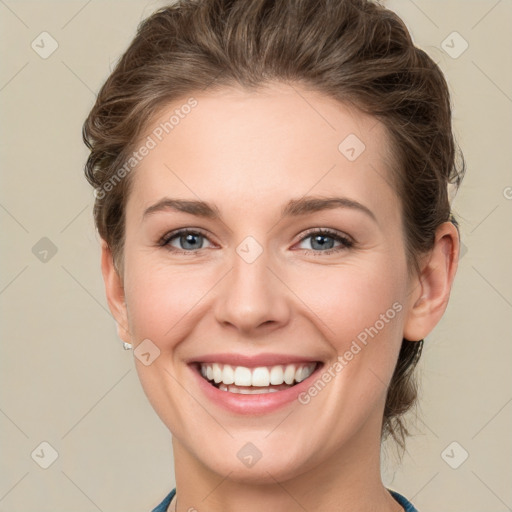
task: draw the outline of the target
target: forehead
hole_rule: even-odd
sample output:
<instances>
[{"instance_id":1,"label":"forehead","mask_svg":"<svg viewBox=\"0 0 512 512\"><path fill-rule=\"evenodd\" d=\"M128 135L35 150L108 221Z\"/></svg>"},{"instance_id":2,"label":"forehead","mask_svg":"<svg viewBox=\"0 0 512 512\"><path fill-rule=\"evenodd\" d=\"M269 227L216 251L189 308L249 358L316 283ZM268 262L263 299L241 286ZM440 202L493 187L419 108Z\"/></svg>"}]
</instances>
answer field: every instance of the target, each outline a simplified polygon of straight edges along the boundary
<instances>
[{"instance_id":1,"label":"forehead","mask_svg":"<svg viewBox=\"0 0 512 512\"><path fill-rule=\"evenodd\" d=\"M146 144L152 147L139 162L134 172L131 197L132 208L143 209L166 194L187 198L202 199L239 210L245 205L257 203L279 207L289 198L302 196L308 193L324 195L337 192L384 207L387 197L390 208L397 203L390 170L389 140L384 126L376 119L320 93L296 86L274 84L254 91L237 88L226 88L211 92L188 96L165 106L146 128L136 147Z\"/></svg>"}]
</instances>

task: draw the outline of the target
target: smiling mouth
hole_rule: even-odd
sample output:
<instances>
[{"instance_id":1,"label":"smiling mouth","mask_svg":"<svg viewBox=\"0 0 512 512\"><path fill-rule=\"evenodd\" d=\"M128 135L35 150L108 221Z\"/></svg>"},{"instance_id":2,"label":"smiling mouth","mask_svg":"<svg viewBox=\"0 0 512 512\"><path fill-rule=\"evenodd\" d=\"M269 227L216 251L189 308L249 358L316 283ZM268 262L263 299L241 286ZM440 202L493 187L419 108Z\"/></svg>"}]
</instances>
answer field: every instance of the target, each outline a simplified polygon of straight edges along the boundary
<instances>
[{"instance_id":1,"label":"smiling mouth","mask_svg":"<svg viewBox=\"0 0 512 512\"><path fill-rule=\"evenodd\" d=\"M318 362L267 366L252 368L241 366L235 366L219 363L197 363L196 367L203 378L213 386L222 391L243 394L260 394L276 392L291 388L309 377L322 363Z\"/></svg>"}]
</instances>

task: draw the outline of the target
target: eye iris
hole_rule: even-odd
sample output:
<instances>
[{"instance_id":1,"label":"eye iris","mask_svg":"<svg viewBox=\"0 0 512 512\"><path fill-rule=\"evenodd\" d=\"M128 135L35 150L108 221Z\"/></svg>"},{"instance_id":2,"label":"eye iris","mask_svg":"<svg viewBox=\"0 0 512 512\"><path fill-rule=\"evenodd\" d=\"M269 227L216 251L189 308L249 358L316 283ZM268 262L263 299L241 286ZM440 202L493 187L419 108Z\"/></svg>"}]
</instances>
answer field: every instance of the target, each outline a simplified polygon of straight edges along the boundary
<instances>
[{"instance_id":1,"label":"eye iris","mask_svg":"<svg viewBox=\"0 0 512 512\"><path fill-rule=\"evenodd\" d=\"M199 246L194 246L194 239L198 239L202 238L202 235L198 234L188 233L190 234L181 235L180 238L180 242L183 248L194 249L199 249L202 244L200 243L199 242ZM192 244L192 247L186 247L188 243Z\"/></svg>"},{"instance_id":2,"label":"eye iris","mask_svg":"<svg viewBox=\"0 0 512 512\"><path fill-rule=\"evenodd\" d=\"M322 249L325 248L329 249L332 248L332 243L333 245L334 241L332 237L325 235L319 234L315 236L314 235L312 243L312 247L318 249L318 248ZM315 243L320 243L319 247L315 247ZM331 241L330 245L329 242L325 242L326 238L327 239Z\"/></svg>"}]
</instances>

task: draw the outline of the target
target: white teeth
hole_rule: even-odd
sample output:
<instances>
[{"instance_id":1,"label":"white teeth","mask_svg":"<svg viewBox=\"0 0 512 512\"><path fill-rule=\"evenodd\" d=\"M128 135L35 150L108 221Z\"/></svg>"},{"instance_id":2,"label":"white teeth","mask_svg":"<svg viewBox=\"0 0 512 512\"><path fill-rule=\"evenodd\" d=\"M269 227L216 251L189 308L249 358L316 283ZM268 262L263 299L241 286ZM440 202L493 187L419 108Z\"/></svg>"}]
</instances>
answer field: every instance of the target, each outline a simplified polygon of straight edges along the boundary
<instances>
[{"instance_id":1,"label":"white teeth","mask_svg":"<svg viewBox=\"0 0 512 512\"><path fill-rule=\"evenodd\" d=\"M295 377L296 369L294 365L287 365L285 370L284 373L284 382L287 384L292 384L294 381Z\"/></svg>"},{"instance_id":2,"label":"white teeth","mask_svg":"<svg viewBox=\"0 0 512 512\"><path fill-rule=\"evenodd\" d=\"M258 386L262 387L265 386L269 386L270 382L270 378L269 371L266 367L256 367L252 372L252 381L251 386Z\"/></svg>"},{"instance_id":3,"label":"white teeth","mask_svg":"<svg viewBox=\"0 0 512 512\"><path fill-rule=\"evenodd\" d=\"M301 381L304 380L310 376L314 371L317 365L317 363L314 363L314 365L309 365L303 368Z\"/></svg>"},{"instance_id":4,"label":"white teeth","mask_svg":"<svg viewBox=\"0 0 512 512\"><path fill-rule=\"evenodd\" d=\"M238 386L252 386L252 379L251 370L248 368L239 366L235 368L234 377L234 384Z\"/></svg>"},{"instance_id":5,"label":"white teeth","mask_svg":"<svg viewBox=\"0 0 512 512\"><path fill-rule=\"evenodd\" d=\"M275 366L271 368L270 373L270 384L274 385L278 385L283 383L283 366L278 365L280 366Z\"/></svg>"},{"instance_id":6,"label":"white teeth","mask_svg":"<svg viewBox=\"0 0 512 512\"><path fill-rule=\"evenodd\" d=\"M223 391L227 391L232 393L247 394L262 394L275 392L292 387L287 385L283 385L278 387L259 387L261 388L256 387L252 389L247 387L244 388L233 385L227 385L220 383L218 389Z\"/></svg>"},{"instance_id":7,"label":"white teeth","mask_svg":"<svg viewBox=\"0 0 512 512\"><path fill-rule=\"evenodd\" d=\"M234 382L234 368L228 365L224 365L223 371L222 374L222 382L225 384L233 384Z\"/></svg>"},{"instance_id":8,"label":"white teeth","mask_svg":"<svg viewBox=\"0 0 512 512\"><path fill-rule=\"evenodd\" d=\"M303 366L303 367L298 368L296 372L295 377L296 382L300 382L304 380L311 375L312 371L313 370L310 371L308 367Z\"/></svg>"},{"instance_id":9,"label":"white teeth","mask_svg":"<svg viewBox=\"0 0 512 512\"><path fill-rule=\"evenodd\" d=\"M223 373L221 368L218 363L214 363L212 368L213 372L213 378L215 382L216 383L220 383L222 380L222 373Z\"/></svg>"},{"instance_id":10,"label":"white teeth","mask_svg":"<svg viewBox=\"0 0 512 512\"><path fill-rule=\"evenodd\" d=\"M304 380L311 375L316 367L316 363L279 365L268 367L261 367L251 368L240 366L234 367L230 365L217 363L200 363L200 369L202 376L209 380L219 384L219 389L223 389L222 385L227 386L233 384L237 386L253 387L270 389L270 385L277 386L285 384L290 385L300 382ZM257 390L232 391L235 392L247 393L260 392Z\"/></svg>"}]
</instances>

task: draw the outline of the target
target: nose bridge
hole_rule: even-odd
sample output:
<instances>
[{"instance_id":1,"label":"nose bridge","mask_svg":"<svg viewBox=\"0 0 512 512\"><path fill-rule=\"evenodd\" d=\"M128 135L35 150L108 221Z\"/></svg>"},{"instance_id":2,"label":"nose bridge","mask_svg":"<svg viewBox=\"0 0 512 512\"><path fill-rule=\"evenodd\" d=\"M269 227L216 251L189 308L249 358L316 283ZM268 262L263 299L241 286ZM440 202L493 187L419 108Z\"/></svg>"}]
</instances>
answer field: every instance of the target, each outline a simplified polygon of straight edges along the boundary
<instances>
[{"instance_id":1,"label":"nose bridge","mask_svg":"<svg viewBox=\"0 0 512 512\"><path fill-rule=\"evenodd\" d=\"M243 331L249 332L264 324L268 326L272 321L276 327L287 321L288 309L286 289L274 275L268 267L272 267L272 258L270 252L265 248L252 236L247 236L235 249L232 260L232 269L226 277L216 305L216 315L218 322L224 324L228 323Z\"/></svg>"}]
</instances>

